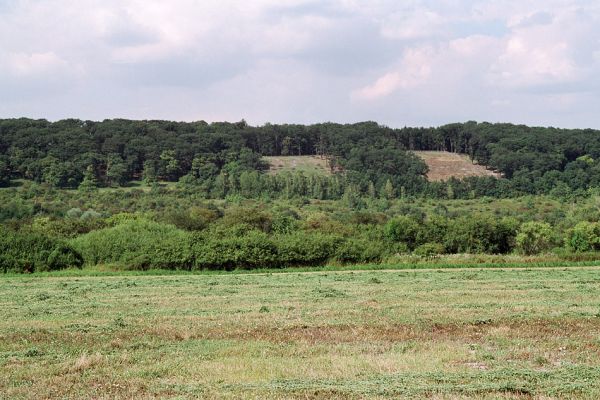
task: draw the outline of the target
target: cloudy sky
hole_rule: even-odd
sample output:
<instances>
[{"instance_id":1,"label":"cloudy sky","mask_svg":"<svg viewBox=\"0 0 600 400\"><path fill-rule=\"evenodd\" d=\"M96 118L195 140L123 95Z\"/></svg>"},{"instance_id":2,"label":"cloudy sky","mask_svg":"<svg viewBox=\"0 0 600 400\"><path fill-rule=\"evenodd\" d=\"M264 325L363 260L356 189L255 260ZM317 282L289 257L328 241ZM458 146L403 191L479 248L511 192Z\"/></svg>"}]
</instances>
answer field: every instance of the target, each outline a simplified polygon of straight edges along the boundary
<instances>
[{"instance_id":1,"label":"cloudy sky","mask_svg":"<svg viewBox=\"0 0 600 400\"><path fill-rule=\"evenodd\" d=\"M12 117L104 119L111 118L237 121L244 119L253 124L288 122L307 123L327 121L342 122L374 120L392 127L434 125L465 120L514 122L548 126L600 128L600 0L369 0L248 0L244 1L214 0L0 0L0 117Z\"/></svg>"}]
</instances>

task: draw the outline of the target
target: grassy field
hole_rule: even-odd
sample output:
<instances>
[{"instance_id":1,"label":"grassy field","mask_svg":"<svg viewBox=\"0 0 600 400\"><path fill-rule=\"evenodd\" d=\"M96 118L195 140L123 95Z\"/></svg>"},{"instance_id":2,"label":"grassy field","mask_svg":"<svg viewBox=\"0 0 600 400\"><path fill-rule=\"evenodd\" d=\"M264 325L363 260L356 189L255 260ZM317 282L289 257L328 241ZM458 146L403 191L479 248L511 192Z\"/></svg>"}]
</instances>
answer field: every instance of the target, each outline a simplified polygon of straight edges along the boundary
<instances>
[{"instance_id":1,"label":"grassy field","mask_svg":"<svg viewBox=\"0 0 600 400\"><path fill-rule=\"evenodd\" d=\"M0 278L0 398L402 398L579 398L598 399L600 390L600 268L557 268L532 270L361 271L235 275L111 276L66 277L62 276L12 276Z\"/></svg>"},{"instance_id":2,"label":"grassy field","mask_svg":"<svg viewBox=\"0 0 600 400\"><path fill-rule=\"evenodd\" d=\"M331 171L325 159L318 156L266 156L262 158L269 163L270 167L268 173L275 174L286 172L302 172L308 174L331 175Z\"/></svg>"},{"instance_id":3,"label":"grassy field","mask_svg":"<svg viewBox=\"0 0 600 400\"><path fill-rule=\"evenodd\" d=\"M460 179L471 176L492 176L499 177L499 173L486 169L483 165L474 164L467 155L441 151L414 151L414 153L424 160L429 167L429 171L427 175L428 180L433 181L443 181L453 177Z\"/></svg>"}]
</instances>

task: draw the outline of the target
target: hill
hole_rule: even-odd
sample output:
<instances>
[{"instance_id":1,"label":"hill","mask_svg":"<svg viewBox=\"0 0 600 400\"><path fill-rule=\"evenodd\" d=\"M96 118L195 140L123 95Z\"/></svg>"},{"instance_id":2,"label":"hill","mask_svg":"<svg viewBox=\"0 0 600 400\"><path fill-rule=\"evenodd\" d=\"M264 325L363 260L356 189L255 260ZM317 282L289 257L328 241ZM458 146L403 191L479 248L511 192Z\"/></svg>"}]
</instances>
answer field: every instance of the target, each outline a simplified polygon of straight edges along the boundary
<instances>
[{"instance_id":1,"label":"hill","mask_svg":"<svg viewBox=\"0 0 600 400\"><path fill-rule=\"evenodd\" d=\"M501 174L488 169L484 166L472 162L467 155L448 152L446 151L414 151L414 153L422 159L426 163L429 168L427 175L428 181L444 181L454 177L460 179L472 176L489 176L500 177Z\"/></svg>"}]
</instances>

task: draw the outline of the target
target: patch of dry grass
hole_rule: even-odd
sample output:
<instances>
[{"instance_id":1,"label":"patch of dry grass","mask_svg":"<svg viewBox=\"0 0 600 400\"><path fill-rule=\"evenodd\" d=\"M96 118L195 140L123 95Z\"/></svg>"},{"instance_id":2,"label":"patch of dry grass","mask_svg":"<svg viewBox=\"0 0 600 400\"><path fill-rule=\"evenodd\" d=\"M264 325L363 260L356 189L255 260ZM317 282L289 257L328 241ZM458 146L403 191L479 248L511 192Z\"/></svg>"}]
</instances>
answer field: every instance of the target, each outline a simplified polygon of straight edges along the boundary
<instances>
[{"instance_id":1,"label":"patch of dry grass","mask_svg":"<svg viewBox=\"0 0 600 400\"><path fill-rule=\"evenodd\" d=\"M270 167L268 173L271 174L277 174L285 172L303 172L307 174L332 175L332 173L326 158L312 155L306 156L266 156L262 158L269 163Z\"/></svg>"},{"instance_id":2,"label":"patch of dry grass","mask_svg":"<svg viewBox=\"0 0 600 400\"><path fill-rule=\"evenodd\" d=\"M484 166L472 162L467 155L442 151L413 151L416 155L423 159L429 168L427 175L428 180L433 181L445 181L453 177L460 179L472 176L487 176L500 177L501 175L495 171L489 170Z\"/></svg>"}]
</instances>

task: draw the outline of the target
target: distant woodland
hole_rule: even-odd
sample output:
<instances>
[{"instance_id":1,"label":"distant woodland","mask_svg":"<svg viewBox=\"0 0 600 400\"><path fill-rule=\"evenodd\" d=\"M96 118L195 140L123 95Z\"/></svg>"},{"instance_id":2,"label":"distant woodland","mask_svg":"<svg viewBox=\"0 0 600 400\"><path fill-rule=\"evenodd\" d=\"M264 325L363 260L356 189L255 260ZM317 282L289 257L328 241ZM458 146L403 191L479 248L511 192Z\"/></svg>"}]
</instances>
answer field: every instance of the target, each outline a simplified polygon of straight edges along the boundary
<instances>
[{"instance_id":1,"label":"distant woodland","mask_svg":"<svg viewBox=\"0 0 600 400\"><path fill-rule=\"evenodd\" d=\"M249 198L267 195L288 197L301 196L318 199L338 199L345 195L394 198L408 196L421 196L437 198L513 197L525 194L559 194L579 192L600 186L600 130L530 127L521 125L466 122L428 128L406 128L394 129L371 122L351 124L278 125L250 126L244 121L234 123L110 120L100 122L71 119L54 122L28 119L0 119L0 185L9 186L13 180L24 179L58 188L89 190L99 187L127 186L133 180L143 180L149 184L156 182L177 182L195 189L207 198L223 198L230 194L239 194ZM475 162L502 173L504 178L475 177L445 182L426 182L427 165L410 150L442 150L466 154ZM268 167L262 156L319 155L327 159L333 175L322 176L293 173L269 175L263 173Z\"/></svg>"}]
</instances>

